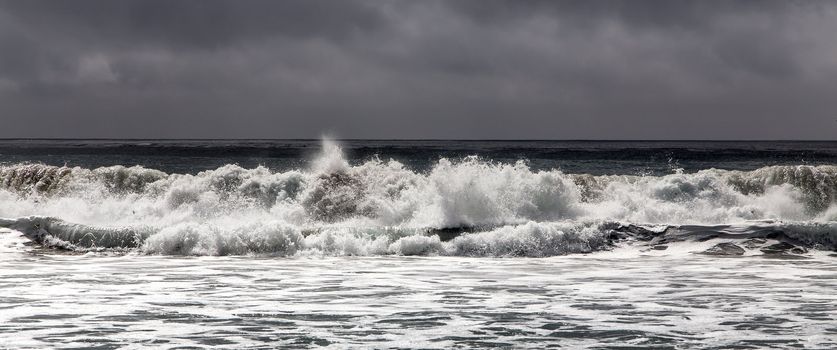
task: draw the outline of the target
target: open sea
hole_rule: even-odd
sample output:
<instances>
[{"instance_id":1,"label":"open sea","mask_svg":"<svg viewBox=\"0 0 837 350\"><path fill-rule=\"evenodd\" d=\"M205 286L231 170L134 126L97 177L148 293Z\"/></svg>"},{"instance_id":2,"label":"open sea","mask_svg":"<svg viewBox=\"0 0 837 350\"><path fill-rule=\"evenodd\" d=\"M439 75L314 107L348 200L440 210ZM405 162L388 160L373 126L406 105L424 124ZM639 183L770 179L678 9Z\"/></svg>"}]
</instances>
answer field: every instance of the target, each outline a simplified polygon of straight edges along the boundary
<instances>
[{"instance_id":1,"label":"open sea","mask_svg":"<svg viewBox=\"0 0 837 350\"><path fill-rule=\"evenodd\" d=\"M0 348L190 349L355 348L446 349L457 348L732 349L837 349L837 142L547 141L245 140L0 140Z\"/></svg>"}]
</instances>

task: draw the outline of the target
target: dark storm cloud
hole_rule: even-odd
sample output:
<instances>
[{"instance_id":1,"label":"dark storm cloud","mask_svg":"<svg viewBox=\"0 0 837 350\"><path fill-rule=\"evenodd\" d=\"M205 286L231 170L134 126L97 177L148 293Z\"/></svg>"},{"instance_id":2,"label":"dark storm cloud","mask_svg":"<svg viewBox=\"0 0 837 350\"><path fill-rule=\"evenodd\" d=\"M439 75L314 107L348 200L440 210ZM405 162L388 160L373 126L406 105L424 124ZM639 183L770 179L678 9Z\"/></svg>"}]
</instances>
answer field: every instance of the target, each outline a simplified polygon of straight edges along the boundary
<instances>
[{"instance_id":1,"label":"dark storm cloud","mask_svg":"<svg viewBox=\"0 0 837 350\"><path fill-rule=\"evenodd\" d=\"M833 139L837 133L837 101L832 96L837 87L837 6L830 2L751 1L128 1L0 1L0 137L235 137L306 138L331 133L341 137L404 138L658 138L798 138Z\"/></svg>"},{"instance_id":2,"label":"dark storm cloud","mask_svg":"<svg viewBox=\"0 0 837 350\"><path fill-rule=\"evenodd\" d=\"M5 9L20 20L44 29L68 30L70 34L128 44L158 44L177 48L181 47L216 48L242 41L272 36L340 38L354 31L378 28L383 19L379 11L368 3L360 3L348 1L266 1L250 0L243 4L237 1L197 0L93 1L88 0L72 1L35 1L9 1Z\"/></svg>"}]
</instances>

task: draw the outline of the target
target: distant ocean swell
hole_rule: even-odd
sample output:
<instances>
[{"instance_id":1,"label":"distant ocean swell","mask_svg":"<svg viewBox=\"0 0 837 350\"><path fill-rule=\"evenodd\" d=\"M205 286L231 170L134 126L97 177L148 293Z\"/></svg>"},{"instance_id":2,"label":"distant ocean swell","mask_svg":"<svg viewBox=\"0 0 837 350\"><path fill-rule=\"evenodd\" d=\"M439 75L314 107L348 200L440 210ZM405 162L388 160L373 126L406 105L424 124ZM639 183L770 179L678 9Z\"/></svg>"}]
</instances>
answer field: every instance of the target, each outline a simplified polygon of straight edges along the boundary
<instances>
[{"instance_id":1,"label":"distant ocean swell","mask_svg":"<svg viewBox=\"0 0 837 350\"><path fill-rule=\"evenodd\" d=\"M674 172L661 176L567 174L558 170L534 171L524 161L510 164L472 157L457 160L441 159L427 172L417 172L393 160L372 160L357 166L349 166L337 144L327 143L311 168L277 173L262 167L246 169L233 164L195 174L168 174L151 168L117 166L92 169L48 166L41 164L13 164L0 167L0 218L0 226L20 232L44 245L82 251L112 249L151 254L216 255L270 254L275 255L374 255L547 256L608 250L626 239L655 242L710 238L771 239L829 251L837 248L837 166L770 166L751 171L703 170L693 173Z\"/></svg>"}]
</instances>

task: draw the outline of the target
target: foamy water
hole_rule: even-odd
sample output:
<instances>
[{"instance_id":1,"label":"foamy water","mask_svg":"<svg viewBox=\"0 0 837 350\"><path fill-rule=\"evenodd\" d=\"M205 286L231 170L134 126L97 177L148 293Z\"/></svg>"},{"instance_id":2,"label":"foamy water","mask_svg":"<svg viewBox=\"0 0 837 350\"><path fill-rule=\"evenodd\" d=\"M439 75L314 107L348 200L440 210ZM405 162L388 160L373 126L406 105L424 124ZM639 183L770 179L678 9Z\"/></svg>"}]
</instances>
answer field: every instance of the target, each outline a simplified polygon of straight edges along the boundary
<instances>
[{"instance_id":1,"label":"foamy water","mask_svg":"<svg viewBox=\"0 0 837 350\"><path fill-rule=\"evenodd\" d=\"M0 168L0 226L22 232L39 242L79 251L104 248L125 248L149 254L216 255L269 254L287 256L324 253L328 255L512 255L545 256L602 250L610 233L600 227L610 222L644 225L702 225L735 224L768 220L777 222L776 227L809 244L835 247L834 220L837 215L837 167L828 165L771 166L749 171L708 169L688 174L678 170L661 176L568 174L558 170L532 170L523 160L510 164L470 157L454 161L442 158L427 172L414 171L395 160L371 160L351 167L336 144L327 142L309 168L278 172L262 167L247 169L233 164L195 174L171 174L138 166L116 166L92 169L31 164L14 164ZM462 229L481 231L444 243L428 237L427 230ZM523 254L513 254L517 247L522 247Z\"/></svg>"},{"instance_id":2,"label":"foamy water","mask_svg":"<svg viewBox=\"0 0 837 350\"><path fill-rule=\"evenodd\" d=\"M722 258L658 251L644 253L628 248L615 252L547 258L357 257L278 258L55 255L9 246L23 242L6 240L0 263L0 347L21 348L68 347L172 347L185 346L241 348L276 347L448 348L455 347L493 347L540 348L550 345L570 347L728 348L732 347L833 349L837 344L837 273L837 258L818 253L807 259L792 260L755 257Z\"/></svg>"},{"instance_id":3,"label":"foamy water","mask_svg":"<svg viewBox=\"0 0 837 350\"><path fill-rule=\"evenodd\" d=\"M793 160L797 152L827 158L830 151L797 150L793 144L781 150L690 150L687 156L717 153L736 161L717 161L731 169L703 167L708 160L691 161L702 168L685 170L673 159L647 173L618 162L643 149L609 151L603 160L597 147L567 168L590 169L590 173L534 165L539 159L498 160L479 155L455 157L436 156L420 166L381 156L353 159L338 144L326 142L302 164L283 167L228 165L186 172L158 170L149 163L94 166L12 161L0 165L0 347L23 348L66 347L315 347L422 348L489 347L541 348L551 344L569 347L730 348L796 347L829 349L837 346L837 301L834 296L837 240L837 166L827 162L812 164ZM202 158L176 158L197 164L212 163ZM57 152L91 152L62 145ZM791 159L781 164L765 164L776 157ZM161 149L183 152L168 144Z\"/></svg>"}]
</instances>

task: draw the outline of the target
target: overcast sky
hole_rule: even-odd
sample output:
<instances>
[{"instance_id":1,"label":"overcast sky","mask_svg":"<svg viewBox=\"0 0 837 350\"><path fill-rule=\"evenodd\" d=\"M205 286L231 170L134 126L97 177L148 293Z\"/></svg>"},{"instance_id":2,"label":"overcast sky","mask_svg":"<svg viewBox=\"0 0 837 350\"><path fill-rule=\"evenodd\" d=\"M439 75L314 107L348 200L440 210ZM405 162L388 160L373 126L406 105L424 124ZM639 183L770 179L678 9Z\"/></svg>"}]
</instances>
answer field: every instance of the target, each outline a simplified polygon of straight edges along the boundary
<instances>
[{"instance_id":1,"label":"overcast sky","mask_svg":"<svg viewBox=\"0 0 837 350\"><path fill-rule=\"evenodd\" d=\"M0 0L0 137L195 138L316 138L324 134L345 138L624 139L837 139L837 1L470 1L210 1L83 1Z\"/></svg>"}]
</instances>

